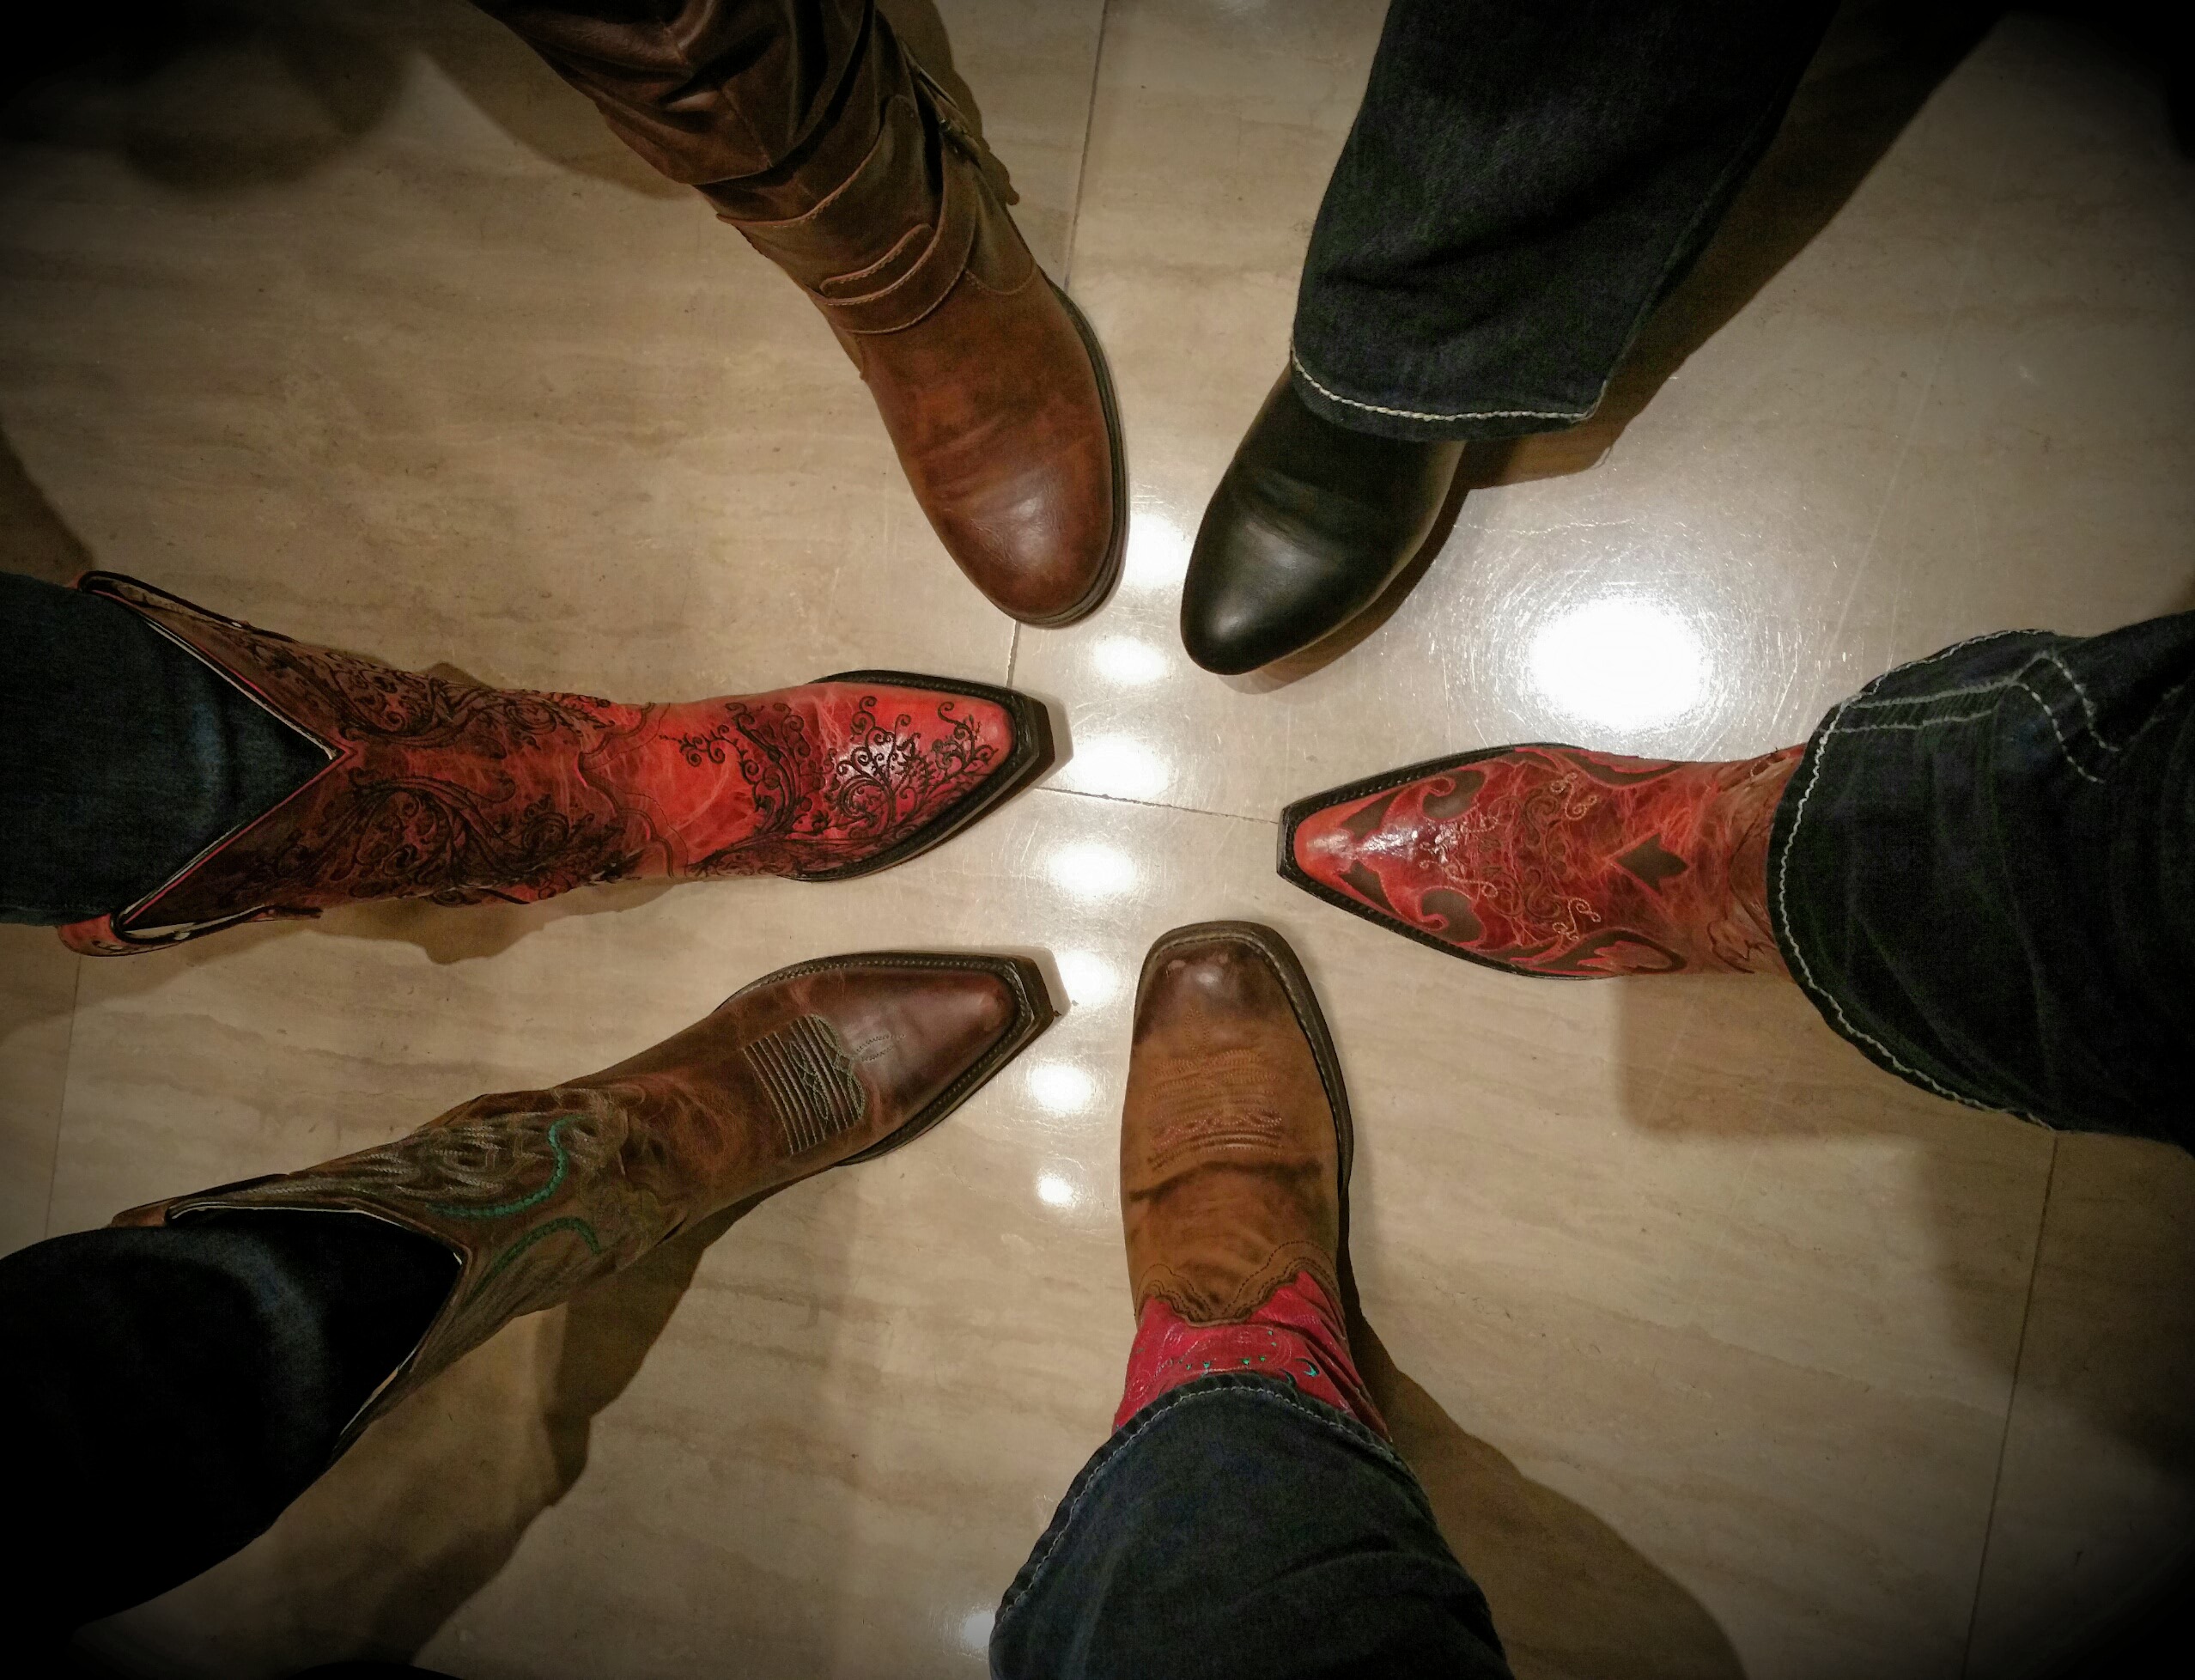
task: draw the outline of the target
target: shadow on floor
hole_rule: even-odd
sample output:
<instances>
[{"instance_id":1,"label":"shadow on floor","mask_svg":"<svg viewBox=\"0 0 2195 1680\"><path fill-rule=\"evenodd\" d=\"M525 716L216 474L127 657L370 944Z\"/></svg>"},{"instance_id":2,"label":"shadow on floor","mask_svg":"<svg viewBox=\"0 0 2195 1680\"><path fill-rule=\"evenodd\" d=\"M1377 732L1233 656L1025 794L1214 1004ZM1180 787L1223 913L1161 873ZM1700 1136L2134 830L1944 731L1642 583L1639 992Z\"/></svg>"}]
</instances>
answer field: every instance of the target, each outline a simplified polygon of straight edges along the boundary
<instances>
[{"instance_id":1,"label":"shadow on floor","mask_svg":"<svg viewBox=\"0 0 2195 1680\"><path fill-rule=\"evenodd\" d=\"M1353 1318L1353 1346L1361 1372L1390 1426L1394 1445L1426 1487L1444 1538L1485 1592L1511 1663L1532 1674L1577 1680L1743 1680L1744 1670L1731 1642L1706 1606L1600 1518L1576 1501L1528 1476L1496 1448L1463 1431L1427 1391L1398 1368L1355 1301L1353 1280L1344 1280Z\"/></svg>"}]
</instances>

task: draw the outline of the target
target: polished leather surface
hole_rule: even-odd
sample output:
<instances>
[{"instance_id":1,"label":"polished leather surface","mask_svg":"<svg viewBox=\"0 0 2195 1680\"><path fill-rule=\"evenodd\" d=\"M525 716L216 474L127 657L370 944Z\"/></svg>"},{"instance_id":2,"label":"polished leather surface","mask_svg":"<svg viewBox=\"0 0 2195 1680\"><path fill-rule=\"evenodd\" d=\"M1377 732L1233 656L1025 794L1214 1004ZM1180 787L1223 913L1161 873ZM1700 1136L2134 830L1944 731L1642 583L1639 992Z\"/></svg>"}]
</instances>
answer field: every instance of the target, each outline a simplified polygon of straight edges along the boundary
<instances>
[{"instance_id":1,"label":"polished leather surface","mask_svg":"<svg viewBox=\"0 0 2195 1680\"><path fill-rule=\"evenodd\" d=\"M1042 974L1025 959L868 953L801 964L753 982L694 1026L604 1071L546 1089L479 1096L396 1141L289 1175L230 1185L126 1211L113 1224L153 1226L216 1208L338 1209L380 1217L445 1243L461 1263L458 1283L417 1348L347 1432L345 1437L514 1317L555 1305L582 1285L631 1263L669 1236L733 1204L750 1202L831 1166L905 1141L942 1118L1050 1023L1054 1012Z\"/></svg>"},{"instance_id":2,"label":"polished leather surface","mask_svg":"<svg viewBox=\"0 0 2195 1680\"><path fill-rule=\"evenodd\" d=\"M1241 674L1303 650L1337 630L1371 605L1426 542L1447 496L1462 452L1459 442L1409 442L1347 430L1311 412L1297 396L1285 373L1267 397L1205 511L1189 562L1182 602L1181 634L1192 660L1215 673Z\"/></svg>"},{"instance_id":3,"label":"polished leather surface","mask_svg":"<svg viewBox=\"0 0 2195 1680\"><path fill-rule=\"evenodd\" d=\"M879 672L757 695L674 704L623 705L579 694L491 689L300 642L227 619L112 574L83 580L173 636L331 754L325 770L128 911L63 928L63 939L88 954L131 952L132 930L207 927L241 916L307 915L345 903L397 898L532 902L588 883L768 874L818 880L860 873L937 843L1041 770L1049 760L1049 726L1039 705L1008 691Z\"/></svg>"},{"instance_id":4,"label":"polished leather surface","mask_svg":"<svg viewBox=\"0 0 2195 1680\"><path fill-rule=\"evenodd\" d=\"M1450 953L1517 972L1571 978L1704 971L1785 974L1769 918L1764 873L1771 817L1802 752L1796 746L1740 762L1687 764L1639 758L1569 746L1531 745L1440 760L1296 802L1283 817L1281 873L1329 901Z\"/></svg>"},{"instance_id":5,"label":"polished leather surface","mask_svg":"<svg viewBox=\"0 0 2195 1680\"><path fill-rule=\"evenodd\" d=\"M1317 1009L1280 935L1249 923L1203 923L1164 934L1148 954L1139 988L1120 1141L1120 1187L1133 1304L1139 1317L1150 1300L1164 1300L1190 1325L1244 1320L1279 1287L1306 1271L1337 1301L1346 1147L1341 1118L1285 972L1294 972L1301 1008Z\"/></svg>"},{"instance_id":6,"label":"polished leather surface","mask_svg":"<svg viewBox=\"0 0 2195 1680\"><path fill-rule=\"evenodd\" d=\"M1127 521L1117 422L1096 339L1032 258L1002 198L999 168L981 139L933 81L909 70L905 90L888 100L873 149L814 210L794 220L739 224L749 240L806 289L866 382L915 496L947 551L982 593L1013 618L1042 626L1069 623L1097 609L1118 574ZM872 51L897 55L897 40L879 29Z\"/></svg>"}]
</instances>

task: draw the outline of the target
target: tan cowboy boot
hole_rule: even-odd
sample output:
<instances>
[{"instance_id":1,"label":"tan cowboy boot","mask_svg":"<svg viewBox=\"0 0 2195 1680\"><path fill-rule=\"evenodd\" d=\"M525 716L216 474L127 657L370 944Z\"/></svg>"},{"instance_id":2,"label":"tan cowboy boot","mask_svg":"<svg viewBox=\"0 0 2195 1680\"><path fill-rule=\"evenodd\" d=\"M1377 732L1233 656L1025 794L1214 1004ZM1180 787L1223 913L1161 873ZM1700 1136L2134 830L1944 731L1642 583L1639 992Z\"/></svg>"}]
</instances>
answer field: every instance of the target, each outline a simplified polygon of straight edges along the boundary
<instances>
[{"instance_id":1,"label":"tan cowboy boot","mask_svg":"<svg viewBox=\"0 0 2195 1680\"><path fill-rule=\"evenodd\" d=\"M756 980L701 1022L612 1068L549 1089L478 1097L397 1141L292 1174L252 1180L142 1207L117 1216L116 1226L161 1226L213 1212L271 1209L362 1213L439 1241L458 1259L459 1277L418 1343L343 1431L338 1453L375 1417L516 1317L552 1306L714 1212L760 1197L832 1166L874 1157L906 1143L940 1121L1045 1029L1055 1013L1036 966L1018 958L891 953L838 956L801 964Z\"/></svg>"},{"instance_id":2,"label":"tan cowboy boot","mask_svg":"<svg viewBox=\"0 0 2195 1680\"><path fill-rule=\"evenodd\" d=\"M1175 929L1151 948L1139 985L1121 1140L1121 1194L1131 1292L1139 1326L1116 1424L1173 1387L1207 1375L1275 1376L1386 1433L1352 1362L1341 1280L1353 1132L1337 1057L1309 982L1287 944L1270 929L1245 922L1212 922Z\"/></svg>"}]
</instances>

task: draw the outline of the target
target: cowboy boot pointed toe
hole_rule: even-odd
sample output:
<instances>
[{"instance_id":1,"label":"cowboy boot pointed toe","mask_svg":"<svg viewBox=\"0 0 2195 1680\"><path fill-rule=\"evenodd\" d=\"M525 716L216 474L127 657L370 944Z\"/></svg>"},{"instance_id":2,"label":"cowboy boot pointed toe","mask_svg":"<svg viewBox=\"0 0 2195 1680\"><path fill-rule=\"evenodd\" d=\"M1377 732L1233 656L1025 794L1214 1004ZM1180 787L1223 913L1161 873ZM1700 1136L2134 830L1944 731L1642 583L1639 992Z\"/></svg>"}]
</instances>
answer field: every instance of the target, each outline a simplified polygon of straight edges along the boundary
<instances>
[{"instance_id":1,"label":"cowboy boot pointed toe","mask_svg":"<svg viewBox=\"0 0 2195 1680\"><path fill-rule=\"evenodd\" d=\"M88 573L77 586L127 606L221 676L319 756L322 766L277 804L238 827L133 904L59 929L64 942L88 955L150 950L253 920L312 916L344 904L396 898L529 903L595 882L775 875L811 882L844 879L892 866L943 843L1043 774L1054 758L1049 716L1041 702L999 686L893 671L853 671L786 690L668 704L622 704L586 695L501 689L390 667L368 657L310 645L216 614L116 574Z\"/></svg>"},{"instance_id":2,"label":"cowboy boot pointed toe","mask_svg":"<svg viewBox=\"0 0 2195 1680\"><path fill-rule=\"evenodd\" d=\"M550 1087L477 1097L392 1141L297 1172L209 1190L124 1212L115 1225L148 1227L254 1211L361 1213L437 1242L457 1261L456 1282L423 1336L340 1434L338 1455L373 1420L515 1318L555 1306L716 1213L756 1201L830 1168L873 1158L910 1141L946 1117L1049 1025L1054 1011L1039 971L1025 959L977 954L872 952L805 962L759 978L684 1032L600 1072Z\"/></svg>"},{"instance_id":3,"label":"cowboy boot pointed toe","mask_svg":"<svg viewBox=\"0 0 2195 1680\"><path fill-rule=\"evenodd\" d=\"M1298 800L1283 813L1279 864L1281 875L1326 901L1432 947L1509 972L1570 979L1705 971L1782 973L1785 969L1767 908L1765 860L1772 816L1801 752L1797 747L1728 764L1646 760L1562 745L1496 747L1411 766Z\"/></svg>"},{"instance_id":4,"label":"cowboy boot pointed toe","mask_svg":"<svg viewBox=\"0 0 2195 1680\"><path fill-rule=\"evenodd\" d=\"M1460 442L1400 441L1347 430L1309 410L1285 374L1268 395L1208 505L1194 546L1183 591L1180 625L1185 648L1200 666L1220 674L1242 674L1313 646L1369 608L1421 549L1441 513L1462 456Z\"/></svg>"}]
</instances>

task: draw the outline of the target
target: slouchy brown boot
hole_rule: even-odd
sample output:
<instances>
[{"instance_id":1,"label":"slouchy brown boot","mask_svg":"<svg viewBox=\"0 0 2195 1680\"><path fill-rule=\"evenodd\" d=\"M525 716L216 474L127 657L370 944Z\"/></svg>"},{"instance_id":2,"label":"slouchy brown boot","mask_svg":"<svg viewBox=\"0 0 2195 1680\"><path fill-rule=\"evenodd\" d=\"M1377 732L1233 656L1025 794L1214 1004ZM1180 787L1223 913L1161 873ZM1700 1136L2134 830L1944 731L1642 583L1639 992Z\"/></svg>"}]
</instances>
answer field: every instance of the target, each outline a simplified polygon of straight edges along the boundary
<instances>
[{"instance_id":1,"label":"slouchy brown boot","mask_svg":"<svg viewBox=\"0 0 2195 1680\"><path fill-rule=\"evenodd\" d=\"M691 186L810 295L867 383L915 496L945 548L976 587L1005 612L1031 624L1064 624L1096 609L1118 575L1128 516L1116 405L1102 354L1086 322L1037 265L1008 213L1005 173L951 98L910 57L870 0L656 0L611 9L567 0L479 0L595 103L619 137L665 175Z\"/></svg>"},{"instance_id":2,"label":"slouchy brown boot","mask_svg":"<svg viewBox=\"0 0 2195 1680\"><path fill-rule=\"evenodd\" d=\"M161 1226L218 1211L324 1211L367 1214L446 1245L460 1266L455 1284L417 1344L343 1432L338 1452L376 1416L516 1317L556 1305L581 1287L629 1265L674 1233L722 1208L761 1197L830 1167L874 1157L908 1142L944 1118L1048 1026L1054 1012L1039 972L1020 958L870 953L808 961L757 979L698 1024L612 1068L549 1089L478 1097L397 1141L292 1174L252 1180L142 1207L117 1216L116 1226Z\"/></svg>"},{"instance_id":3,"label":"slouchy brown boot","mask_svg":"<svg viewBox=\"0 0 2195 1680\"><path fill-rule=\"evenodd\" d=\"M1116 1426L1168 1390L1208 1375L1280 1378L1383 1433L1386 1428L1353 1365L1341 1280L1353 1131L1337 1057L1309 982L1290 947L1274 931L1251 923L1214 922L1181 928L1162 937L1148 953L1139 984L1121 1141L1121 1192L1131 1293L1139 1323Z\"/></svg>"},{"instance_id":4,"label":"slouchy brown boot","mask_svg":"<svg viewBox=\"0 0 2195 1680\"><path fill-rule=\"evenodd\" d=\"M940 87L905 58L880 18L871 50L904 67L884 109L879 140L853 175L808 214L790 221L735 222L751 242L809 292L869 387L911 486L942 543L976 586L1011 617L1039 626L1066 624L1097 609L1119 574L1126 527L1125 476L1116 405L1102 352L1086 320L1034 261L1002 199L1003 171Z\"/></svg>"},{"instance_id":5,"label":"slouchy brown boot","mask_svg":"<svg viewBox=\"0 0 2195 1680\"><path fill-rule=\"evenodd\" d=\"M678 704L623 705L583 695L495 689L407 671L256 629L117 575L91 573L77 585L127 606L324 751L327 766L273 808L233 831L136 904L59 930L72 949L112 955L159 947L247 921L312 916L335 904L394 898L532 902L587 883L767 874L824 881L882 869L938 844L1042 773L1053 758L1048 719L1042 704L1007 689L896 672L851 672L775 692Z\"/></svg>"}]
</instances>

